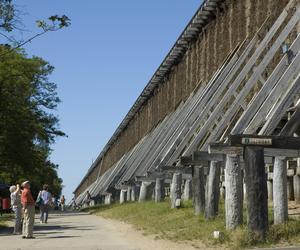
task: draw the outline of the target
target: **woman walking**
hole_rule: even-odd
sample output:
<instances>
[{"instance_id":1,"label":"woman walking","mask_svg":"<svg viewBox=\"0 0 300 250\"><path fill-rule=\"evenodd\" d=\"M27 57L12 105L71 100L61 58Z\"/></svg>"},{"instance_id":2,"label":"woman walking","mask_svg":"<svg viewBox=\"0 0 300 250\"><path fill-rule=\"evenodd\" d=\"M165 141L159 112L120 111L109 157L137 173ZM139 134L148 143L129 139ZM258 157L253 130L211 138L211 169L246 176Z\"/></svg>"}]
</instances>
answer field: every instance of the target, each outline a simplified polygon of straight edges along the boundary
<instances>
[{"instance_id":1,"label":"woman walking","mask_svg":"<svg viewBox=\"0 0 300 250\"><path fill-rule=\"evenodd\" d=\"M15 187L15 185L11 186L9 190L10 190L11 196L10 194L11 200L11 206L13 211L15 215L15 219L14 228L13 234L21 234L21 230L22 212L21 195L21 191L20 186L18 183Z\"/></svg>"},{"instance_id":2,"label":"woman walking","mask_svg":"<svg viewBox=\"0 0 300 250\"><path fill-rule=\"evenodd\" d=\"M48 215L49 207L51 202L52 196L50 192L48 190L48 185L44 184L46 185L43 185L43 190L39 192L37 200L40 208L40 223L45 223L47 224L48 219Z\"/></svg>"}]
</instances>

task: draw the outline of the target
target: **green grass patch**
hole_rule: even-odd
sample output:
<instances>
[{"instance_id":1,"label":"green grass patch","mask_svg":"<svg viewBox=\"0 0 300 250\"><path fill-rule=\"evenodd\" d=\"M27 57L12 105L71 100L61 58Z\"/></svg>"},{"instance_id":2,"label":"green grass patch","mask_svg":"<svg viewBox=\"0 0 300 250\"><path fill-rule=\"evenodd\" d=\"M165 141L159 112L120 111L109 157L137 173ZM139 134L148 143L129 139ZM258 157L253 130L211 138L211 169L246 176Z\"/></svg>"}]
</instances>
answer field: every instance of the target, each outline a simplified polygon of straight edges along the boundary
<instances>
[{"instance_id":1,"label":"green grass patch","mask_svg":"<svg viewBox=\"0 0 300 250\"><path fill-rule=\"evenodd\" d=\"M81 210L107 218L120 220L134 225L138 230L142 230L144 234L153 234L158 238L169 239L175 241L189 241L193 246L197 246L197 241L210 247L236 249L241 249L256 246L272 246L276 244L300 244L300 220L290 220L286 225L270 225L270 229L267 237L266 242L260 242L255 240L248 232L246 224L235 230L230 232L225 230L225 211L223 202L220 205L219 214L215 219L207 221L202 215L198 216L194 215L193 207L191 202L184 203L183 207L179 209L170 209L170 205L168 201L157 204L151 201L150 202L138 203L115 204L108 206L101 205L91 208ZM217 240L213 238L213 231L218 231L222 232L222 237ZM270 209L270 221L273 222L272 212ZM244 221L247 221L246 214L244 210Z\"/></svg>"}]
</instances>

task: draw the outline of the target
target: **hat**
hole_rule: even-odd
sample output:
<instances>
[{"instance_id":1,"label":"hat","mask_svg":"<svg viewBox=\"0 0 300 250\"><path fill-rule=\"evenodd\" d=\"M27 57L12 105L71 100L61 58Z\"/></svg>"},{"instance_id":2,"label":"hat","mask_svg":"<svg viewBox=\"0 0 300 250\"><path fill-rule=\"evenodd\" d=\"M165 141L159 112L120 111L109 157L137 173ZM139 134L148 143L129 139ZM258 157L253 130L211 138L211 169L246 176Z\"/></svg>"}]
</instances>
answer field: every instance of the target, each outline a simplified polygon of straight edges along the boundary
<instances>
[{"instance_id":1,"label":"hat","mask_svg":"<svg viewBox=\"0 0 300 250\"><path fill-rule=\"evenodd\" d=\"M27 184L31 183L27 180L28 181L24 181L21 185L23 187Z\"/></svg>"},{"instance_id":2,"label":"hat","mask_svg":"<svg viewBox=\"0 0 300 250\"><path fill-rule=\"evenodd\" d=\"M16 186L14 185L12 185L12 187L11 185L9 189L10 193L12 193L16 190Z\"/></svg>"}]
</instances>

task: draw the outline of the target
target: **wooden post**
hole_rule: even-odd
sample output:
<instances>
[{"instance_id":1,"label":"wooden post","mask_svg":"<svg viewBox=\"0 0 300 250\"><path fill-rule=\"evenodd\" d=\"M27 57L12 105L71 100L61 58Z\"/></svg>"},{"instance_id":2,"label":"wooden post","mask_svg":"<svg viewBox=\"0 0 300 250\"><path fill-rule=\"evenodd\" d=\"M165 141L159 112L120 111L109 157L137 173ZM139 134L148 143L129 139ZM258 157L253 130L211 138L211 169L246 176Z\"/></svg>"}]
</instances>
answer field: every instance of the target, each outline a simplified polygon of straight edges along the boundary
<instances>
[{"instance_id":1,"label":"wooden post","mask_svg":"<svg viewBox=\"0 0 300 250\"><path fill-rule=\"evenodd\" d=\"M296 204L300 204L300 176L298 175L296 175L292 178L294 178L294 190L295 202Z\"/></svg>"},{"instance_id":2,"label":"wooden post","mask_svg":"<svg viewBox=\"0 0 300 250\"><path fill-rule=\"evenodd\" d=\"M182 174L180 173L174 173L173 176L171 190L171 208L173 209L175 208L179 208L181 204L181 192L182 178Z\"/></svg>"},{"instance_id":3,"label":"wooden post","mask_svg":"<svg viewBox=\"0 0 300 250\"><path fill-rule=\"evenodd\" d=\"M298 158L297 161L297 165L296 172L293 178L294 178L294 188L295 202L296 204L300 204L300 164L299 164L300 162L300 158Z\"/></svg>"},{"instance_id":4,"label":"wooden post","mask_svg":"<svg viewBox=\"0 0 300 250\"><path fill-rule=\"evenodd\" d=\"M274 224L281 224L286 222L288 218L288 210L287 189L287 162L285 157L275 157L274 167L273 174L273 193L274 215Z\"/></svg>"},{"instance_id":5,"label":"wooden post","mask_svg":"<svg viewBox=\"0 0 300 250\"><path fill-rule=\"evenodd\" d=\"M195 213L197 215L201 214L199 213L204 213L205 209L205 186L204 175L204 171L203 167L199 166L193 166L193 171L192 175L193 175L192 179L193 193L193 201Z\"/></svg>"},{"instance_id":6,"label":"wooden post","mask_svg":"<svg viewBox=\"0 0 300 250\"><path fill-rule=\"evenodd\" d=\"M141 188L140 189L139 202L142 202L146 200L150 200L152 198L153 190L154 186L152 182L142 182Z\"/></svg>"},{"instance_id":7,"label":"wooden post","mask_svg":"<svg viewBox=\"0 0 300 250\"><path fill-rule=\"evenodd\" d=\"M106 205L110 205L111 203L111 198L112 194L109 193L105 195L105 199L104 204Z\"/></svg>"},{"instance_id":8,"label":"wooden post","mask_svg":"<svg viewBox=\"0 0 300 250\"><path fill-rule=\"evenodd\" d=\"M220 166L221 168L220 163L219 163L215 161L211 161L210 163L210 167L209 172L207 183L208 183L207 188L206 207L205 212L205 216L207 219L214 218L218 213L219 202L220 196Z\"/></svg>"},{"instance_id":9,"label":"wooden post","mask_svg":"<svg viewBox=\"0 0 300 250\"><path fill-rule=\"evenodd\" d=\"M264 147L247 146L245 149L245 177L247 193L248 222L249 229L257 238L262 240L265 239L268 228L268 206L267 183L267 179L265 171L264 156Z\"/></svg>"},{"instance_id":10,"label":"wooden post","mask_svg":"<svg viewBox=\"0 0 300 250\"><path fill-rule=\"evenodd\" d=\"M163 201L165 197L164 183L164 179L162 178L156 178L155 191L155 202L157 203Z\"/></svg>"},{"instance_id":11,"label":"wooden post","mask_svg":"<svg viewBox=\"0 0 300 250\"><path fill-rule=\"evenodd\" d=\"M272 180L268 180L267 182L268 196L269 201L273 201L273 181Z\"/></svg>"},{"instance_id":12,"label":"wooden post","mask_svg":"<svg viewBox=\"0 0 300 250\"><path fill-rule=\"evenodd\" d=\"M187 179L185 182L184 188L183 199L185 201L187 201L191 199L192 197L192 181L191 179Z\"/></svg>"},{"instance_id":13,"label":"wooden post","mask_svg":"<svg viewBox=\"0 0 300 250\"><path fill-rule=\"evenodd\" d=\"M127 192L126 190L121 190L120 193L120 204L122 204L126 202L126 196L125 196Z\"/></svg>"},{"instance_id":14,"label":"wooden post","mask_svg":"<svg viewBox=\"0 0 300 250\"><path fill-rule=\"evenodd\" d=\"M287 188L288 200L293 201L294 199L294 192L293 177L291 176L287 176Z\"/></svg>"},{"instance_id":15,"label":"wooden post","mask_svg":"<svg viewBox=\"0 0 300 250\"><path fill-rule=\"evenodd\" d=\"M243 201L242 197L243 187L241 175L241 170L239 164L239 157L236 155L226 155L225 182L225 186L226 190L225 195L225 202L226 224L226 229L230 230L234 229L238 226L243 223Z\"/></svg>"},{"instance_id":16,"label":"wooden post","mask_svg":"<svg viewBox=\"0 0 300 250\"><path fill-rule=\"evenodd\" d=\"M126 197L127 202L131 201L131 195L132 189L133 188L129 187L127 189L127 199Z\"/></svg>"},{"instance_id":17,"label":"wooden post","mask_svg":"<svg viewBox=\"0 0 300 250\"><path fill-rule=\"evenodd\" d=\"M131 201L135 202L137 199L137 195L139 192L139 187L137 185L133 185L131 191Z\"/></svg>"}]
</instances>

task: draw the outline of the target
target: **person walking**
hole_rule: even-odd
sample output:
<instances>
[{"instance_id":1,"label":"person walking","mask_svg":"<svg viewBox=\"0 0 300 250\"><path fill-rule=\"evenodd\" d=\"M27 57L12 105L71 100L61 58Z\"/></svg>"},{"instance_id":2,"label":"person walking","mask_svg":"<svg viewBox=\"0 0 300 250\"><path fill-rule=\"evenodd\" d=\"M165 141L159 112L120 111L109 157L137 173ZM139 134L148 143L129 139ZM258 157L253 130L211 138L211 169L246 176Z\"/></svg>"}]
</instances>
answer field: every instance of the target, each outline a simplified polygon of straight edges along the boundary
<instances>
[{"instance_id":1,"label":"person walking","mask_svg":"<svg viewBox=\"0 0 300 250\"><path fill-rule=\"evenodd\" d=\"M50 192L48 190L48 185L46 184L43 185L43 190L39 192L39 194L37 200L38 201L40 201L38 205L39 205L40 209L40 222L43 223L47 224L49 211L50 204L52 200L52 196Z\"/></svg>"},{"instance_id":2,"label":"person walking","mask_svg":"<svg viewBox=\"0 0 300 250\"><path fill-rule=\"evenodd\" d=\"M9 190L10 190L11 196L10 194L11 202L11 206L13 211L15 215L15 219L14 228L13 234L21 234L21 230L22 214L21 194L21 192L20 186L18 183L15 187L15 185L11 186Z\"/></svg>"},{"instance_id":3,"label":"person walking","mask_svg":"<svg viewBox=\"0 0 300 250\"><path fill-rule=\"evenodd\" d=\"M23 230L22 234L23 234L22 238L25 239L34 239L33 234L34 219L35 213L35 202L31 193L30 186L30 181L26 181L22 183L23 190L21 196L21 201L23 208L24 219L23 220Z\"/></svg>"},{"instance_id":4,"label":"person walking","mask_svg":"<svg viewBox=\"0 0 300 250\"><path fill-rule=\"evenodd\" d=\"M65 207L65 198L63 194L60 199L61 209L62 213L64 211Z\"/></svg>"}]
</instances>

